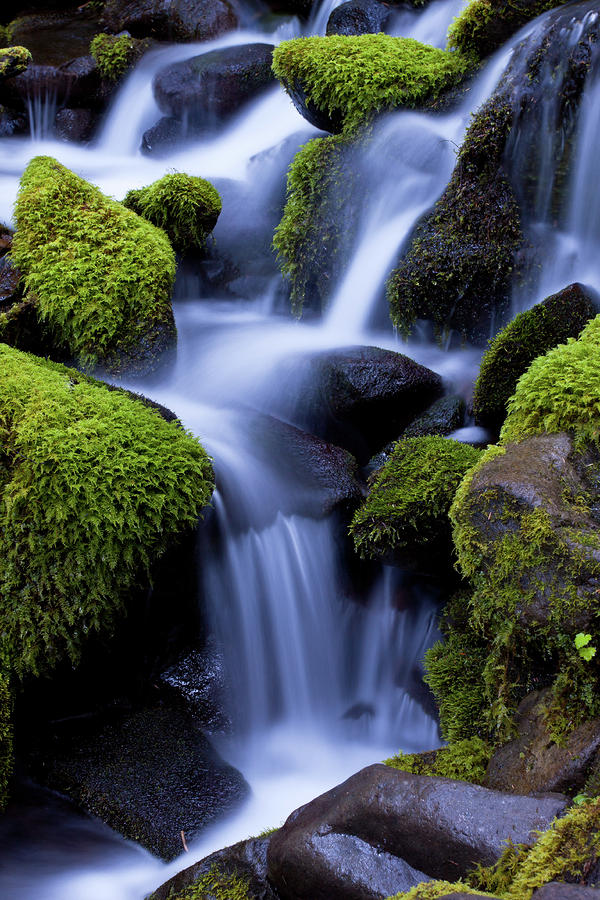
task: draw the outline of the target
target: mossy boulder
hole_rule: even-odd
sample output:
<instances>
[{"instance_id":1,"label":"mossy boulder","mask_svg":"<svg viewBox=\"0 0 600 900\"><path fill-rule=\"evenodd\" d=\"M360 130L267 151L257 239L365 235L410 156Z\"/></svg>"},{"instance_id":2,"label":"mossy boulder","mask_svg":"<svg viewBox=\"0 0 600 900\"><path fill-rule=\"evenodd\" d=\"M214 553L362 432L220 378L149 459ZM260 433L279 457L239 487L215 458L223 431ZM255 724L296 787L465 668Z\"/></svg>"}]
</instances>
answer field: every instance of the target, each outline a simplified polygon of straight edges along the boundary
<instances>
[{"instance_id":1,"label":"mossy boulder","mask_svg":"<svg viewBox=\"0 0 600 900\"><path fill-rule=\"evenodd\" d=\"M115 374L123 371L144 374L157 368L162 354L174 345L176 334L170 298L175 271L174 253L165 233L103 194L97 189L50 157L35 157L24 172L15 210L16 230L12 250L12 259L22 273L26 290L35 300L38 317L51 331L58 351L82 367L100 366Z\"/></svg>"},{"instance_id":2,"label":"mossy boulder","mask_svg":"<svg viewBox=\"0 0 600 900\"><path fill-rule=\"evenodd\" d=\"M179 534L195 525L212 492L212 465L198 442L175 423L166 423L159 414L119 391L115 391L66 367L0 345L0 412L1 430L0 485L2 490L0 543L1 655L18 675L43 673L65 657L77 661L88 634L110 630L125 607L129 593L147 581L150 566Z\"/></svg>"},{"instance_id":3,"label":"mossy boulder","mask_svg":"<svg viewBox=\"0 0 600 900\"><path fill-rule=\"evenodd\" d=\"M356 549L361 555L393 562L399 565L437 570L447 568L451 558L451 531L448 513L457 489L465 474L478 460L481 452L469 446L440 436L427 436L400 440L387 461L375 477L366 500L355 515L350 528Z\"/></svg>"},{"instance_id":4,"label":"mossy boulder","mask_svg":"<svg viewBox=\"0 0 600 900\"><path fill-rule=\"evenodd\" d=\"M110 81L118 81L138 60L149 46L151 42L133 39L127 32L119 35L97 34L90 43L89 52L95 61L102 76Z\"/></svg>"},{"instance_id":5,"label":"mossy boulder","mask_svg":"<svg viewBox=\"0 0 600 900\"><path fill-rule=\"evenodd\" d=\"M123 201L124 205L166 232L175 249L180 252L202 249L208 236L215 226L222 208L221 199L216 189L205 179L180 173L171 173L146 187L129 191Z\"/></svg>"},{"instance_id":6,"label":"mossy boulder","mask_svg":"<svg viewBox=\"0 0 600 900\"><path fill-rule=\"evenodd\" d=\"M365 34L353 36L342 35L302 38L282 42L273 54L273 70L301 114L317 127L334 133L351 132L372 119L376 114L400 107L415 108L436 97L444 90L460 82L472 66L470 58L459 53L453 53L422 44L412 39L391 37L383 34Z\"/></svg>"},{"instance_id":7,"label":"mossy boulder","mask_svg":"<svg viewBox=\"0 0 600 900\"><path fill-rule=\"evenodd\" d=\"M394 768L414 774L438 776L459 780L463 780L475 784L483 784L486 777L486 770L492 751L491 746L478 737L458 741L440 749L416 754L409 754L399 753L386 760L385 764Z\"/></svg>"},{"instance_id":8,"label":"mossy boulder","mask_svg":"<svg viewBox=\"0 0 600 900\"><path fill-rule=\"evenodd\" d=\"M0 80L18 75L26 70L32 60L32 56L29 50L24 47L17 46L0 49Z\"/></svg>"},{"instance_id":9,"label":"mossy boulder","mask_svg":"<svg viewBox=\"0 0 600 900\"><path fill-rule=\"evenodd\" d=\"M489 323L496 310L507 309L515 255L523 241L519 209L504 169L503 156L513 117L511 104L498 95L492 97L474 117L458 155L458 161L449 184L432 211L425 216L417 226L408 245L408 250L389 278L387 289L392 321L403 333L408 333L418 319L432 320L438 333L455 330L472 340L481 340L489 334Z\"/></svg>"},{"instance_id":10,"label":"mossy boulder","mask_svg":"<svg viewBox=\"0 0 600 900\"><path fill-rule=\"evenodd\" d=\"M506 416L508 402L514 391L518 380L535 358L544 354L557 345L577 337L588 321L598 313L596 293L579 284L572 284L519 315L495 337L483 357L474 393L473 408L476 423L499 430Z\"/></svg>"},{"instance_id":11,"label":"mossy boulder","mask_svg":"<svg viewBox=\"0 0 600 900\"><path fill-rule=\"evenodd\" d=\"M467 53L474 53L483 58L498 48L529 21L560 4L560 0L472 0L469 4L453 22L448 33L448 47Z\"/></svg>"}]
</instances>

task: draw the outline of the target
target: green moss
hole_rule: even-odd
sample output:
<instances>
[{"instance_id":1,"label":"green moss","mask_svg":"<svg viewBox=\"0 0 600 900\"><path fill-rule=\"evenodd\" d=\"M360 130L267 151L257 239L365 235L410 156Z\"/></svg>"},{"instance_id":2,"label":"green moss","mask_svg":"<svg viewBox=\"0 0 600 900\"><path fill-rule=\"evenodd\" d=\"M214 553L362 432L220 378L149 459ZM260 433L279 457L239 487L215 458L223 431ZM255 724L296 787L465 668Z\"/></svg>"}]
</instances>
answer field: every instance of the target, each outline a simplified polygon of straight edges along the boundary
<instances>
[{"instance_id":1,"label":"green moss","mask_svg":"<svg viewBox=\"0 0 600 900\"><path fill-rule=\"evenodd\" d=\"M166 232L173 245L178 251L183 252L193 249L201 249L215 225L222 208L221 199L215 188L207 181L201 178L180 173L173 173L164 176L152 184L141 189L129 191L123 200L124 205Z\"/></svg>"},{"instance_id":2,"label":"green moss","mask_svg":"<svg viewBox=\"0 0 600 900\"><path fill-rule=\"evenodd\" d=\"M560 4L560 0L538 0L532 3L527 0L471 0L471 2L453 22L448 33L448 47L466 53L473 53L481 57L487 56L500 46L529 21Z\"/></svg>"},{"instance_id":3,"label":"green moss","mask_svg":"<svg viewBox=\"0 0 600 900\"><path fill-rule=\"evenodd\" d=\"M10 36L9 27L5 25L0 25L0 48L5 48L9 46L10 42Z\"/></svg>"},{"instance_id":4,"label":"green moss","mask_svg":"<svg viewBox=\"0 0 600 900\"><path fill-rule=\"evenodd\" d=\"M535 358L544 354L559 344L576 337L596 312L595 304L581 291L567 289L549 297L541 303L520 314L495 337L483 357L474 393L473 408L476 420L481 425L500 426L506 415L508 401L514 392L518 380Z\"/></svg>"},{"instance_id":5,"label":"green moss","mask_svg":"<svg viewBox=\"0 0 600 900\"><path fill-rule=\"evenodd\" d=\"M466 471L476 463L480 455L480 451L460 442L437 436L426 436L398 441L391 455L377 475L367 498L355 515L350 527L357 551L363 556L382 558L403 548L411 552L415 547L448 541L450 536L448 512L455 493Z\"/></svg>"},{"instance_id":6,"label":"green moss","mask_svg":"<svg viewBox=\"0 0 600 900\"><path fill-rule=\"evenodd\" d=\"M212 466L199 443L174 423L168 423L144 405L61 366L0 345L0 442L3 479L0 507L0 616L3 628L0 637L0 658L5 657L18 675L47 669L66 656L76 661L88 633L110 629L132 590L147 579L151 564L182 530L194 526L212 491Z\"/></svg>"},{"instance_id":7,"label":"green moss","mask_svg":"<svg viewBox=\"0 0 600 900\"><path fill-rule=\"evenodd\" d=\"M273 245L278 255L282 271L290 283L292 312L299 318L302 314L306 300L316 294L318 306L325 307L331 284L335 282L332 271L340 263L336 253L340 234L344 226L341 213L350 175L344 172L344 151L348 145L344 137L332 136L325 138L316 138L304 145L296 155L288 171L286 204L282 218L274 233Z\"/></svg>"},{"instance_id":8,"label":"green moss","mask_svg":"<svg viewBox=\"0 0 600 900\"><path fill-rule=\"evenodd\" d=\"M486 738L488 731L486 720L487 703L482 675L487 657L487 649L482 641L469 629L465 628L463 632L451 631L444 642L438 641L425 654L426 683L430 686L438 705L442 733L445 739L455 743L481 733Z\"/></svg>"},{"instance_id":9,"label":"green moss","mask_svg":"<svg viewBox=\"0 0 600 900\"><path fill-rule=\"evenodd\" d=\"M437 900L449 894L456 893L461 893L469 895L481 895L483 891L471 889L469 885L461 881L452 883L440 880L420 884L406 892L400 892L387 900ZM494 895L488 894L482 894L491 897Z\"/></svg>"},{"instance_id":10,"label":"green moss","mask_svg":"<svg viewBox=\"0 0 600 900\"><path fill-rule=\"evenodd\" d=\"M414 774L437 776L466 781L476 784L482 784L492 752L491 748L488 743L478 737L460 740L436 751L419 754L407 754L399 753L384 762L388 766Z\"/></svg>"},{"instance_id":11,"label":"green moss","mask_svg":"<svg viewBox=\"0 0 600 900\"><path fill-rule=\"evenodd\" d=\"M103 77L111 81L118 81L140 56L138 45L142 43L135 40L128 33L119 35L99 34L94 37L90 44L90 53L94 59Z\"/></svg>"},{"instance_id":12,"label":"green moss","mask_svg":"<svg viewBox=\"0 0 600 900\"><path fill-rule=\"evenodd\" d=\"M203 874L191 885L180 891L171 892L168 900L251 900L248 883L246 879L237 875L224 872L214 865L208 873Z\"/></svg>"},{"instance_id":13,"label":"green moss","mask_svg":"<svg viewBox=\"0 0 600 900\"><path fill-rule=\"evenodd\" d=\"M23 47L18 46L14 47L8 47L0 50L0 79L15 76L26 70L32 60L32 56L29 50ZM4 37L1 36L4 43Z\"/></svg>"},{"instance_id":14,"label":"green moss","mask_svg":"<svg viewBox=\"0 0 600 900\"><path fill-rule=\"evenodd\" d=\"M521 440L525 437L546 432L553 433L565 431L574 435L579 446L583 446L590 441L597 442L600 431L600 315L588 323L578 340L571 340L536 359L518 382L515 392L508 405L508 415L501 433L502 443Z\"/></svg>"},{"instance_id":15,"label":"green moss","mask_svg":"<svg viewBox=\"0 0 600 900\"><path fill-rule=\"evenodd\" d=\"M114 373L128 367L146 371L156 366L157 358L176 339L170 297L175 270L174 254L165 234L118 203L102 195L100 191L49 157L36 157L29 164L23 176L15 210L16 230L12 250L13 263L23 272L26 289L36 298L39 318L51 329L57 344L83 367L102 365Z\"/></svg>"},{"instance_id":16,"label":"green moss","mask_svg":"<svg viewBox=\"0 0 600 900\"><path fill-rule=\"evenodd\" d=\"M439 335L455 329L470 339L478 340L489 334L489 323L497 311L501 312L508 304L515 252L523 241L518 206L503 170L502 160L507 138L512 126L512 111L508 102L492 97L475 116L463 142L451 180L435 207L416 227L406 253L388 279L387 292L393 324L404 334L408 334L418 319L432 320Z\"/></svg>"},{"instance_id":17,"label":"green moss","mask_svg":"<svg viewBox=\"0 0 600 900\"><path fill-rule=\"evenodd\" d=\"M0 668L0 813L4 810L8 797L8 786L12 771L13 760L12 709L13 697L8 673Z\"/></svg>"},{"instance_id":18,"label":"green moss","mask_svg":"<svg viewBox=\"0 0 600 900\"><path fill-rule=\"evenodd\" d=\"M428 46L408 38L397 38L382 34L367 34L355 36L337 35L303 38L283 42L274 50L273 71L285 87L293 92L299 85L310 102L319 110L341 123L340 130L353 131L370 120L375 114L399 107L416 107L462 80L471 66L470 59L458 53L452 53Z\"/></svg>"}]
</instances>

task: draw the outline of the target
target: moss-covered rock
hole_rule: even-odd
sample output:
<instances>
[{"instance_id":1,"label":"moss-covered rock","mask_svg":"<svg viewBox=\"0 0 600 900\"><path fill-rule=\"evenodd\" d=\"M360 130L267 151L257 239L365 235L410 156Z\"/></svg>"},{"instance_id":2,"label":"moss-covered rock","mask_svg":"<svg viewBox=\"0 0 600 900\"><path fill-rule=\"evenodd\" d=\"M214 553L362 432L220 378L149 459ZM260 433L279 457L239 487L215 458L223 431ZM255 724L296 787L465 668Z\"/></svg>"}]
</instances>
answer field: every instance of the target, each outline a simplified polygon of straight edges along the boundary
<instances>
[{"instance_id":1,"label":"moss-covered rock","mask_svg":"<svg viewBox=\"0 0 600 900\"><path fill-rule=\"evenodd\" d=\"M38 316L51 330L58 348L84 367L101 366L115 373L125 370L144 373L157 367L160 355L174 344L176 335L170 299L175 270L174 255L166 234L108 197L50 157L35 157L23 174L15 211L16 229L11 256L24 276L26 288L36 301Z\"/></svg>"},{"instance_id":2,"label":"moss-covered rock","mask_svg":"<svg viewBox=\"0 0 600 900\"><path fill-rule=\"evenodd\" d=\"M594 295L580 284L573 284L519 315L495 337L483 357L473 399L473 410L477 424L499 429L506 416L508 401L514 392L518 380L535 358L543 355L554 347L565 342L570 338L576 338L589 320L595 316L598 310Z\"/></svg>"},{"instance_id":3,"label":"moss-covered rock","mask_svg":"<svg viewBox=\"0 0 600 900\"><path fill-rule=\"evenodd\" d=\"M124 205L166 232L176 250L183 253L190 250L198 250L203 247L207 237L215 226L222 208L221 199L216 189L205 179L180 173L172 173L164 176L157 181L146 187L128 192L123 200Z\"/></svg>"},{"instance_id":4,"label":"moss-covered rock","mask_svg":"<svg viewBox=\"0 0 600 900\"><path fill-rule=\"evenodd\" d=\"M32 60L31 52L24 47L17 46L0 49L0 80L6 78L15 76L26 70Z\"/></svg>"},{"instance_id":5,"label":"moss-covered rock","mask_svg":"<svg viewBox=\"0 0 600 900\"><path fill-rule=\"evenodd\" d=\"M453 22L448 33L448 46L466 53L474 53L483 58L498 48L529 21L560 4L560 0L472 0L469 4Z\"/></svg>"},{"instance_id":6,"label":"moss-covered rock","mask_svg":"<svg viewBox=\"0 0 600 900\"><path fill-rule=\"evenodd\" d=\"M12 710L13 700L9 674L4 668L0 668L0 814L7 803L9 781L12 773L13 755Z\"/></svg>"},{"instance_id":7,"label":"moss-covered rock","mask_svg":"<svg viewBox=\"0 0 600 900\"><path fill-rule=\"evenodd\" d=\"M481 452L460 442L436 436L399 440L390 457L376 476L366 501L357 512L350 527L357 551L364 556L394 561L399 564L438 567L441 559L449 560L451 552L449 510L455 493L466 471L476 463Z\"/></svg>"},{"instance_id":8,"label":"moss-covered rock","mask_svg":"<svg viewBox=\"0 0 600 900\"><path fill-rule=\"evenodd\" d=\"M519 210L503 166L503 154L513 117L511 105L502 96L493 96L475 116L464 140L451 181L432 211L417 225L407 252L388 280L388 296L393 324L407 334L418 318L432 320L438 332L454 329L474 340L480 340L489 333L489 322L496 309L506 309L513 270L514 256L522 241Z\"/></svg>"},{"instance_id":9,"label":"moss-covered rock","mask_svg":"<svg viewBox=\"0 0 600 900\"><path fill-rule=\"evenodd\" d=\"M127 33L116 35L111 35L102 33L95 36L91 41L89 51L95 61L102 76L110 81L117 81L126 73L143 54L150 44L149 40L136 40Z\"/></svg>"},{"instance_id":10,"label":"moss-covered rock","mask_svg":"<svg viewBox=\"0 0 600 900\"><path fill-rule=\"evenodd\" d=\"M471 59L463 54L444 51L407 38L397 38L382 34L366 34L300 38L284 42L274 51L273 69L301 114L318 127L335 133L353 131L370 120L378 113L400 107L414 108L437 96L444 90L460 82L472 66Z\"/></svg>"},{"instance_id":11,"label":"moss-covered rock","mask_svg":"<svg viewBox=\"0 0 600 900\"><path fill-rule=\"evenodd\" d=\"M168 424L155 411L68 368L0 345L0 484L2 492L0 506L0 609L1 617L0 654L19 675L44 671L66 656L76 661L88 633L110 629L134 587L147 579L150 566L179 532L194 526L212 491L212 467L200 444L174 423Z\"/></svg>"},{"instance_id":12,"label":"moss-covered rock","mask_svg":"<svg viewBox=\"0 0 600 900\"><path fill-rule=\"evenodd\" d=\"M385 761L386 765L414 774L438 776L460 780L468 781L475 784L483 784L486 774L486 770L492 751L489 745L479 737L464 739L437 750L414 754L399 753Z\"/></svg>"},{"instance_id":13,"label":"moss-covered rock","mask_svg":"<svg viewBox=\"0 0 600 900\"><path fill-rule=\"evenodd\" d=\"M407 892L400 892L387 900L445 900L456 895L456 900L461 900L465 896L470 896L477 900L477 898L493 898L498 896L487 893L484 893L480 890L471 888L467 883L460 881L451 883L447 881L436 880L418 885Z\"/></svg>"}]
</instances>

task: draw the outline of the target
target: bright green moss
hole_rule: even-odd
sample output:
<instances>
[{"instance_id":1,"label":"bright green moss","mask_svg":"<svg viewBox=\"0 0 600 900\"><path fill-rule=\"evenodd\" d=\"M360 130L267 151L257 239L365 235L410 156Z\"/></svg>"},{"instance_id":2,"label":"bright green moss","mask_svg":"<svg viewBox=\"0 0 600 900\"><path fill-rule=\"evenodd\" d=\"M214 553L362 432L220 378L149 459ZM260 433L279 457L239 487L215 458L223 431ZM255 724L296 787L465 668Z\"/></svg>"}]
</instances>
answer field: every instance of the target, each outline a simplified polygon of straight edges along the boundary
<instances>
[{"instance_id":1,"label":"bright green moss","mask_svg":"<svg viewBox=\"0 0 600 900\"><path fill-rule=\"evenodd\" d=\"M150 567L180 532L194 526L212 491L212 465L198 442L174 423L167 423L153 410L70 369L0 345L0 436L2 483L0 507L0 658L5 657L18 675L47 669L65 656L75 661L89 632L109 630L133 589L147 580Z\"/></svg>"},{"instance_id":2,"label":"bright green moss","mask_svg":"<svg viewBox=\"0 0 600 900\"><path fill-rule=\"evenodd\" d=\"M486 736L488 732L485 716L487 710L485 691L482 675L487 657L486 647L471 630L451 631L444 642L438 641L425 654L425 674L424 679L431 689L438 704L441 731L445 739L455 743L479 734Z\"/></svg>"},{"instance_id":3,"label":"bright green moss","mask_svg":"<svg viewBox=\"0 0 600 900\"><path fill-rule=\"evenodd\" d=\"M39 318L51 329L58 346L71 355L83 367L101 365L113 372L128 368L146 371L156 367L158 356L175 341L175 330L170 298L175 271L174 255L166 234L108 197L50 157L36 157L29 164L23 176L15 210L16 229L11 258L23 274L26 288L36 299Z\"/></svg>"},{"instance_id":4,"label":"bright green moss","mask_svg":"<svg viewBox=\"0 0 600 900\"><path fill-rule=\"evenodd\" d=\"M8 785L12 770L13 757L12 734L12 693L9 675L4 669L0 669L0 814L5 807L8 797Z\"/></svg>"},{"instance_id":5,"label":"bright green moss","mask_svg":"<svg viewBox=\"0 0 600 900\"><path fill-rule=\"evenodd\" d=\"M97 34L90 43L90 53L96 62L102 76L111 81L117 81L133 64L137 59L139 55L137 47L138 42L133 39L129 34L114 35L104 34Z\"/></svg>"},{"instance_id":6,"label":"bright green moss","mask_svg":"<svg viewBox=\"0 0 600 900\"><path fill-rule=\"evenodd\" d=\"M449 894L456 893L461 893L469 895L480 895L492 897L493 895L485 893L479 890L475 890L469 887L469 885L461 881L452 883L440 880L423 883L418 885L407 892L400 892L387 900L436 900Z\"/></svg>"},{"instance_id":7,"label":"bright green moss","mask_svg":"<svg viewBox=\"0 0 600 900\"><path fill-rule=\"evenodd\" d=\"M31 52L23 47L18 46L14 47L8 47L0 50L0 78L7 78L17 75L26 70L32 60ZM0 34L0 43L3 43L5 38Z\"/></svg>"},{"instance_id":8,"label":"bright green moss","mask_svg":"<svg viewBox=\"0 0 600 900\"><path fill-rule=\"evenodd\" d=\"M471 0L471 2L453 22L448 33L448 47L467 53L474 53L481 57L487 56L500 46L529 21L560 4L560 0L538 0L532 3L527 0Z\"/></svg>"},{"instance_id":9,"label":"bright green moss","mask_svg":"<svg viewBox=\"0 0 600 900\"><path fill-rule=\"evenodd\" d=\"M385 760L385 764L391 767L414 774L437 776L466 781L476 784L482 784L485 776L487 766L491 757L492 750L488 743L478 737L460 740L436 751L419 754L407 754L399 753L389 759Z\"/></svg>"},{"instance_id":10,"label":"bright green moss","mask_svg":"<svg viewBox=\"0 0 600 900\"><path fill-rule=\"evenodd\" d=\"M378 113L399 107L416 107L462 80L471 66L470 59L461 54L440 50L408 38L397 38L382 34L368 34L359 36L336 35L321 37L299 38L284 42L274 50L273 71L286 89L296 90L299 84L311 103L333 119L342 121L340 130L348 132L367 122Z\"/></svg>"},{"instance_id":11,"label":"bright green moss","mask_svg":"<svg viewBox=\"0 0 600 900\"><path fill-rule=\"evenodd\" d=\"M227 874L214 865L208 873L203 874L191 885L180 891L171 892L168 900L205 900L209 897L213 900L252 900L247 880L234 874Z\"/></svg>"},{"instance_id":12,"label":"bright green moss","mask_svg":"<svg viewBox=\"0 0 600 900\"><path fill-rule=\"evenodd\" d=\"M363 556L382 558L403 548L410 552L413 547L449 540L450 532L448 512L455 493L464 475L478 460L480 451L460 442L437 436L428 436L398 441L391 455L377 475L367 498L355 515L350 527L357 551Z\"/></svg>"},{"instance_id":13,"label":"bright green moss","mask_svg":"<svg viewBox=\"0 0 600 900\"><path fill-rule=\"evenodd\" d=\"M207 181L201 178L180 173L166 174L161 179L146 187L128 192L123 201L124 205L166 232L176 250L182 252L203 247L207 237L214 228L222 208L221 199L215 188Z\"/></svg>"},{"instance_id":14,"label":"bright green moss","mask_svg":"<svg viewBox=\"0 0 600 900\"><path fill-rule=\"evenodd\" d=\"M474 393L473 409L477 423L499 427L506 416L508 401L514 392L518 380L537 356L543 355L553 348L569 339L577 337L586 324L597 312L595 305L582 291L567 289L549 297L541 303L520 314L495 337L483 357Z\"/></svg>"},{"instance_id":15,"label":"bright green moss","mask_svg":"<svg viewBox=\"0 0 600 900\"><path fill-rule=\"evenodd\" d=\"M508 405L508 415L501 433L501 443L518 441L528 436L545 432L554 433L565 431L574 435L578 444L582 446L590 441L597 442L600 431L600 315L588 323L578 340L571 340L536 359L518 382L515 392Z\"/></svg>"}]
</instances>

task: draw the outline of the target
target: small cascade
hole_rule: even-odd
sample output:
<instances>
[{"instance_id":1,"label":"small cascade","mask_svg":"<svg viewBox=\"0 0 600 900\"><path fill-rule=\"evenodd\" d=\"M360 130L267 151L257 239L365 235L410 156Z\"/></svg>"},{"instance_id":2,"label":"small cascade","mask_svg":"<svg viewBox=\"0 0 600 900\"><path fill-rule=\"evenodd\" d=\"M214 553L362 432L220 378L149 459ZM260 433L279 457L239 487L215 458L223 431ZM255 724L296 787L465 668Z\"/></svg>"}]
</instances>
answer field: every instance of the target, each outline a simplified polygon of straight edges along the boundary
<instances>
[{"instance_id":1,"label":"small cascade","mask_svg":"<svg viewBox=\"0 0 600 900\"><path fill-rule=\"evenodd\" d=\"M33 142L39 142L53 136L54 123L58 106L56 89L50 87L42 87L31 94L27 94L26 105L30 131L30 137Z\"/></svg>"}]
</instances>

